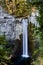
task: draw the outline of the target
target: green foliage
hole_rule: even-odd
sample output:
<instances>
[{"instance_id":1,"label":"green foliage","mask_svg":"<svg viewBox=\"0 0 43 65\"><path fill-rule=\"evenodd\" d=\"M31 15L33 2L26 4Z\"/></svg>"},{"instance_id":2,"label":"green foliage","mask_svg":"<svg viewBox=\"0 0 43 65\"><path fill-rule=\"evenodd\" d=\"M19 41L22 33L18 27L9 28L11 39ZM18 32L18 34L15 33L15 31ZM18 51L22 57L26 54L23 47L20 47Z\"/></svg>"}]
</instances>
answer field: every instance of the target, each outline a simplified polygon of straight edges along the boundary
<instances>
[{"instance_id":1,"label":"green foliage","mask_svg":"<svg viewBox=\"0 0 43 65\"><path fill-rule=\"evenodd\" d=\"M37 17L37 21L39 22L40 28L42 31L43 29L43 4L42 2L39 6L39 8L38 8L40 16Z\"/></svg>"},{"instance_id":2,"label":"green foliage","mask_svg":"<svg viewBox=\"0 0 43 65\"><path fill-rule=\"evenodd\" d=\"M5 45L6 43L5 37L4 36L0 36L0 46L1 44Z\"/></svg>"},{"instance_id":3,"label":"green foliage","mask_svg":"<svg viewBox=\"0 0 43 65\"><path fill-rule=\"evenodd\" d=\"M7 43L8 44L5 39L5 36L0 36L0 65L2 65L4 63L10 63L10 61L11 61L9 57L11 53L11 48L9 47L10 48L6 48Z\"/></svg>"},{"instance_id":4,"label":"green foliage","mask_svg":"<svg viewBox=\"0 0 43 65\"><path fill-rule=\"evenodd\" d=\"M28 15L30 15L31 12L31 3L29 2L27 3L26 1L23 0L23 1L19 1L18 2L16 1L14 2L14 4L12 3L13 6L10 5L10 2L12 2L12 1L9 1L9 4L6 4L5 0L4 1L2 1L2 5L1 5L3 7L4 10L8 12L9 14L15 15L16 17L27 17ZM14 6L14 7L13 7Z\"/></svg>"},{"instance_id":5,"label":"green foliage","mask_svg":"<svg viewBox=\"0 0 43 65\"><path fill-rule=\"evenodd\" d=\"M27 3L24 1L23 3L22 1L17 4L19 5L15 4L17 5L16 10L17 10L16 15L17 16L26 16L30 14L30 10L28 6L30 6L29 4L27 7Z\"/></svg>"},{"instance_id":6,"label":"green foliage","mask_svg":"<svg viewBox=\"0 0 43 65\"><path fill-rule=\"evenodd\" d=\"M38 57L36 58L36 60L33 61L33 63L34 65L40 65L43 64L43 62L42 59L43 59L43 3L41 2L41 3L39 3L40 5L37 4L38 5L38 10L39 10L39 16L37 17L37 21L39 23L40 27L39 28L38 27L36 31L38 30L39 31L38 34L36 33L33 35L38 38L39 37L39 40L38 40L39 41L39 48L34 50L32 57L34 58L35 56L37 56L38 53ZM40 58L42 58L40 59ZM41 61L42 61L42 62Z\"/></svg>"},{"instance_id":7,"label":"green foliage","mask_svg":"<svg viewBox=\"0 0 43 65\"><path fill-rule=\"evenodd\" d=\"M38 17L37 18L37 22L38 20L40 27L39 29L40 33L40 45L39 50L40 48L40 55L43 56L43 3L41 3L39 7L39 12L40 16Z\"/></svg>"},{"instance_id":8,"label":"green foliage","mask_svg":"<svg viewBox=\"0 0 43 65\"><path fill-rule=\"evenodd\" d=\"M31 64L36 65L40 65L40 62L38 57L37 60L33 61L33 63Z\"/></svg>"}]
</instances>

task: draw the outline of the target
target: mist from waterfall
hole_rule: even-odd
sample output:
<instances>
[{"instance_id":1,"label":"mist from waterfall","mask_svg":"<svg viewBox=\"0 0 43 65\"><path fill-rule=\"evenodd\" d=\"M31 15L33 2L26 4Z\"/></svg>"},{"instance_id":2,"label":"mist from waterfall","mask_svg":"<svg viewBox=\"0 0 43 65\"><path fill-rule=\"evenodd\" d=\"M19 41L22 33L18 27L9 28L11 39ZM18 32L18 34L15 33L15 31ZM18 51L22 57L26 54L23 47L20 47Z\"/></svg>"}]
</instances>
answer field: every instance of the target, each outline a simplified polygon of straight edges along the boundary
<instances>
[{"instance_id":1,"label":"mist from waterfall","mask_svg":"<svg viewBox=\"0 0 43 65\"><path fill-rule=\"evenodd\" d=\"M22 24L23 22L23 52L22 57L26 57L25 58L29 57L28 54L28 37L27 30L27 26L28 24L26 19L23 19Z\"/></svg>"}]
</instances>

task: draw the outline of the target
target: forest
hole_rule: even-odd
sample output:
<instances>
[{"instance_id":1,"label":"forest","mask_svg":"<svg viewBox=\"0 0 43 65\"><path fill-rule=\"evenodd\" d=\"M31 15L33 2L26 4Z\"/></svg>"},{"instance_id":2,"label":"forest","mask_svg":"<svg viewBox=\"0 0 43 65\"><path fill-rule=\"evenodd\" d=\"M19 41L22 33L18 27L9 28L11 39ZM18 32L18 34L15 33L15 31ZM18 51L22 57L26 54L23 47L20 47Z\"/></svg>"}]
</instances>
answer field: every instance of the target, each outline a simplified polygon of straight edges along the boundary
<instances>
[{"instance_id":1,"label":"forest","mask_svg":"<svg viewBox=\"0 0 43 65\"><path fill-rule=\"evenodd\" d=\"M28 46L30 50L30 53L31 53L31 58L32 60L31 60L31 63L30 63L31 65L43 65L43 0L20 0L18 1L18 0L0 0L0 6L1 6L5 12L13 16L13 17L15 17L15 18L24 18L24 19L27 19L29 17L30 17L32 12L36 12L38 10L39 16L36 16L36 19L38 24L39 23L39 26L35 26L35 24L31 23L31 20L30 23L28 24L28 40L29 40L28 43L30 45ZM20 49L21 49L21 44L22 44L21 42L22 42L22 34L18 36L20 37L20 40L19 39L17 39L13 41L10 40L10 41L6 41L6 38L5 35L2 36L0 35L0 65L14 65L14 60L16 56L15 55L17 55L18 56L19 52L21 53ZM15 52L15 54L14 54L14 50L16 49L14 47L16 47L18 45L19 49L17 49L17 52ZM27 64L24 65L29 65L28 61ZM12 61L12 58L13 58L13 61ZM12 43L10 44L10 43ZM16 43L14 44L14 43ZM16 44L16 45L15 45Z\"/></svg>"}]
</instances>

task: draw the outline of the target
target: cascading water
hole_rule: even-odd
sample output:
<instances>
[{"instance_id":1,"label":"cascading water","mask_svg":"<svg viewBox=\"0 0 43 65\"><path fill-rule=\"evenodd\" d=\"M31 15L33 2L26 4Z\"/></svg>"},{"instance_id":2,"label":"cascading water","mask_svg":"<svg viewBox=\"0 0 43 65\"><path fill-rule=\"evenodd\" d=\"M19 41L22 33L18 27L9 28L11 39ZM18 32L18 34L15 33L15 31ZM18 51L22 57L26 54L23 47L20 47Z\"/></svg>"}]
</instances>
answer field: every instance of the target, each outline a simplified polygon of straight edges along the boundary
<instances>
[{"instance_id":1,"label":"cascading water","mask_svg":"<svg viewBox=\"0 0 43 65\"><path fill-rule=\"evenodd\" d=\"M29 57L28 52L28 41L27 34L28 36L27 32L27 28L28 22L27 24L27 19L23 19L22 21L23 25L23 52L22 57L28 58Z\"/></svg>"}]
</instances>

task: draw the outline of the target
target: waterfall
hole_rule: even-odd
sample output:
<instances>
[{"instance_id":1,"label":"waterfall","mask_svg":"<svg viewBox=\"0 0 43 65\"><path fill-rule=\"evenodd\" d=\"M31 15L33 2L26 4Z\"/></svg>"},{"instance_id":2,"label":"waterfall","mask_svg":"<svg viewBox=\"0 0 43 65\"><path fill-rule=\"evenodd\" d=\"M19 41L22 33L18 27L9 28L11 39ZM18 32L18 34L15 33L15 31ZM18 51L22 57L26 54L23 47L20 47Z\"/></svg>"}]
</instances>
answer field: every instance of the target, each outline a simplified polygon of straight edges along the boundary
<instances>
[{"instance_id":1,"label":"waterfall","mask_svg":"<svg viewBox=\"0 0 43 65\"><path fill-rule=\"evenodd\" d=\"M29 57L28 52L28 43L27 32L27 28L28 22L27 24L27 19L23 19L22 21L23 25L23 52L22 57L27 57L25 58Z\"/></svg>"}]
</instances>

